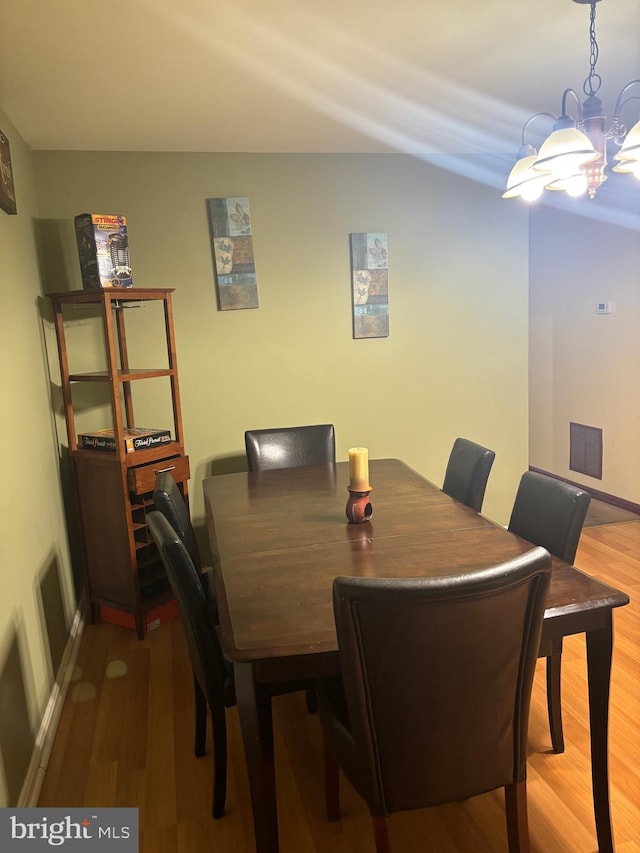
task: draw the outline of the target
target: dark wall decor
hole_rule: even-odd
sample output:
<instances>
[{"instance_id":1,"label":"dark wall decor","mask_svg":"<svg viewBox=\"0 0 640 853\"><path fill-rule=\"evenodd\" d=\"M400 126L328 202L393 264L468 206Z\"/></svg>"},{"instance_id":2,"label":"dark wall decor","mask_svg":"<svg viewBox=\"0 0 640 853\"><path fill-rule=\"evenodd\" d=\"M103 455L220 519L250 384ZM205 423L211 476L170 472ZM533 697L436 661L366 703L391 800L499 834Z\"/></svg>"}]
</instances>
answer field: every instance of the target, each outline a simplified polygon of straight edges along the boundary
<instances>
[{"instance_id":1,"label":"dark wall decor","mask_svg":"<svg viewBox=\"0 0 640 853\"><path fill-rule=\"evenodd\" d=\"M219 310L226 310L258 308L258 296L253 249L251 216L248 197L230 197L208 199L208 211L216 275Z\"/></svg>"},{"instance_id":2,"label":"dark wall decor","mask_svg":"<svg viewBox=\"0 0 640 853\"><path fill-rule=\"evenodd\" d=\"M6 136L0 130L0 207L9 214L14 215L17 213L17 209L11 160L9 142Z\"/></svg>"},{"instance_id":3,"label":"dark wall decor","mask_svg":"<svg viewBox=\"0 0 640 853\"><path fill-rule=\"evenodd\" d=\"M350 235L351 245L352 298L353 310L353 337L357 339L387 337L389 333L388 278L388 238L386 233L354 233Z\"/></svg>"}]
</instances>

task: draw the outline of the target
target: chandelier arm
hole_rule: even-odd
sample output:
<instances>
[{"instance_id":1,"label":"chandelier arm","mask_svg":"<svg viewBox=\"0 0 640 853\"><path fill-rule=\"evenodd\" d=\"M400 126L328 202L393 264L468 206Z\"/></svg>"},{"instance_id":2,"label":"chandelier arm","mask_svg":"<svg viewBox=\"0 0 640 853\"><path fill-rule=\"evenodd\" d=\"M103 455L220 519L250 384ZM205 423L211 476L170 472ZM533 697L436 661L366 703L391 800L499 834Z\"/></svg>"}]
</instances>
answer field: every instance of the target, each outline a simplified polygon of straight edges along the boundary
<instances>
[{"instance_id":1,"label":"chandelier arm","mask_svg":"<svg viewBox=\"0 0 640 853\"><path fill-rule=\"evenodd\" d=\"M577 121L582 121L582 105L579 97L576 91L572 88L568 88L563 92L562 99L562 115L564 116L568 115L567 106L567 98L569 95L573 97L576 105L578 116Z\"/></svg>"},{"instance_id":2,"label":"chandelier arm","mask_svg":"<svg viewBox=\"0 0 640 853\"><path fill-rule=\"evenodd\" d=\"M556 121L558 117L554 114L549 112L538 112L530 117L523 126L522 130L521 141L521 145L524 146L525 144L525 134L531 123L536 119L540 117L546 117L550 118L554 121Z\"/></svg>"},{"instance_id":3,"label":"chandelier arm","mask_svg":"<svg viewBox=\"0 0 640 853\"><path fill-rule=\"evenodd\" d=\"M636 95L632 95L628 97L625 97L626 93L635 85L640 85L640 79L635 79L628 82L621 90L616 100L613 117L613 122L617 121L624 106L631 101L640 99L640 92Z\"/></svg>"}]
</instances>

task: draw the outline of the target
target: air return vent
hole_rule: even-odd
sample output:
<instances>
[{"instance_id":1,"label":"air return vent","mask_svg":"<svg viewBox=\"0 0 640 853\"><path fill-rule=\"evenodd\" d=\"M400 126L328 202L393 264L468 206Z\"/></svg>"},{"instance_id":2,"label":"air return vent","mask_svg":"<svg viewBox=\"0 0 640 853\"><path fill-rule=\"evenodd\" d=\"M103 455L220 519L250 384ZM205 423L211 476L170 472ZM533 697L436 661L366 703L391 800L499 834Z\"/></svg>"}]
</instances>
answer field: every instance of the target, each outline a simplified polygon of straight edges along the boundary
<instances>
[{"instance_id":1,"label":"air return vent","mask_svg":"<svg viewBox=\"0 0 640 853\"><path fill-rule=\"evenodd\" d=\"M570 460L569 464L570 470L578 472L597 479L602 479L602 429L577 423L570 422Z\"/></svg>"}]
</instances>

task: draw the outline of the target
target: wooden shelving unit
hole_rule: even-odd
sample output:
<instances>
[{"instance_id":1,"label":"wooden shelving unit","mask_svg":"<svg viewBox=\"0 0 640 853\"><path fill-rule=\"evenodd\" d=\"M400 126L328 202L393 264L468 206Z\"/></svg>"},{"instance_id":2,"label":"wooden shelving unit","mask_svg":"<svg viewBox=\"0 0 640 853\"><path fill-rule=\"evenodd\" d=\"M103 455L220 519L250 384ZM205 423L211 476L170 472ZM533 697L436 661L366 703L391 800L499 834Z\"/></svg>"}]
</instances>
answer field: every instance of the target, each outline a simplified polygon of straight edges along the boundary
<instances>
[{"instance_id":1,"label":"wooden shelving unit","mask_svg":"<svg viewBox=\"0 0 640 853\"><path fill-rule=\"evenodd\" d=\"M172 597L168 581L146 523L147 513L153 509L152 496L157 472L169 469L188 501L189 459L185 454L176 356L171 295L174 289L131 289L69 291L51 294L61 373L61 386L77 507L83 541L86 586L92 622L99 616L99 608L106 607L132 616L138 636L142 639L149 614ZM172 441L154 448L125 453L124 429L148 424L136 424L133 401L133 384L163 377L168 379L173 422ZM108 383L112 424L116 440L114 453L79 448L73 394L79 383ZM158 301L162 302L164 323L157 333L166 343L166 366L158 368L131 366L125 324L126 309ZM78 317L73 311L92 306L97 307L101 316L107 366L105 370L84 372L70 368L65 328Z\"/></svg>"}]
</instances>

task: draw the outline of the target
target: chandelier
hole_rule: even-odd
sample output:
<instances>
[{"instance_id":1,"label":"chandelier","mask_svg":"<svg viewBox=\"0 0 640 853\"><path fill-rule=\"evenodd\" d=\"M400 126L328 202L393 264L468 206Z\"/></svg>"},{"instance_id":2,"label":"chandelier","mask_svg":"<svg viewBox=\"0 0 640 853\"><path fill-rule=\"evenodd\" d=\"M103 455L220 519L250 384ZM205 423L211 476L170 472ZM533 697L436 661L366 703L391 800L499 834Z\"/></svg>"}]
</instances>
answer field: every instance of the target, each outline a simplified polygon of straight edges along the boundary
<instances>
[{"instance_id":1,"label":"chandelier","mask_svg":"<svg viewBox=\"0 0 640 853\"><path fill-rule=\"evenodd\" d=\"M574 88L566 89L562 95L561 116L543 111L531 116L524 125L518 159L509 175L503 198L520 197L527 201L537 200L545 190L565 191L569 196L579 196L586 193L593 199L597 190L606 179L607 145L610 140L620 148L613 158L616 162L613 172L630 173L640 180L640 120L629 131L621 121L621 112L629 102L640 100L640 79L632 80L623 87L616 100L612 122L607 126L601 99L597 96L602 80L596 69L599 49L596 37L596 4L601 0L573 0L577 3L590 5L590 69L582 87L586 98L582 104ZM533 122L542 117L553 120L553 129L538 151L530 144L525 144L525 134ZM574 106L577 117L573 119L569 114L569 101ZM629 94L636 86L638 94Z\"/></svg>"}]
</instances>

